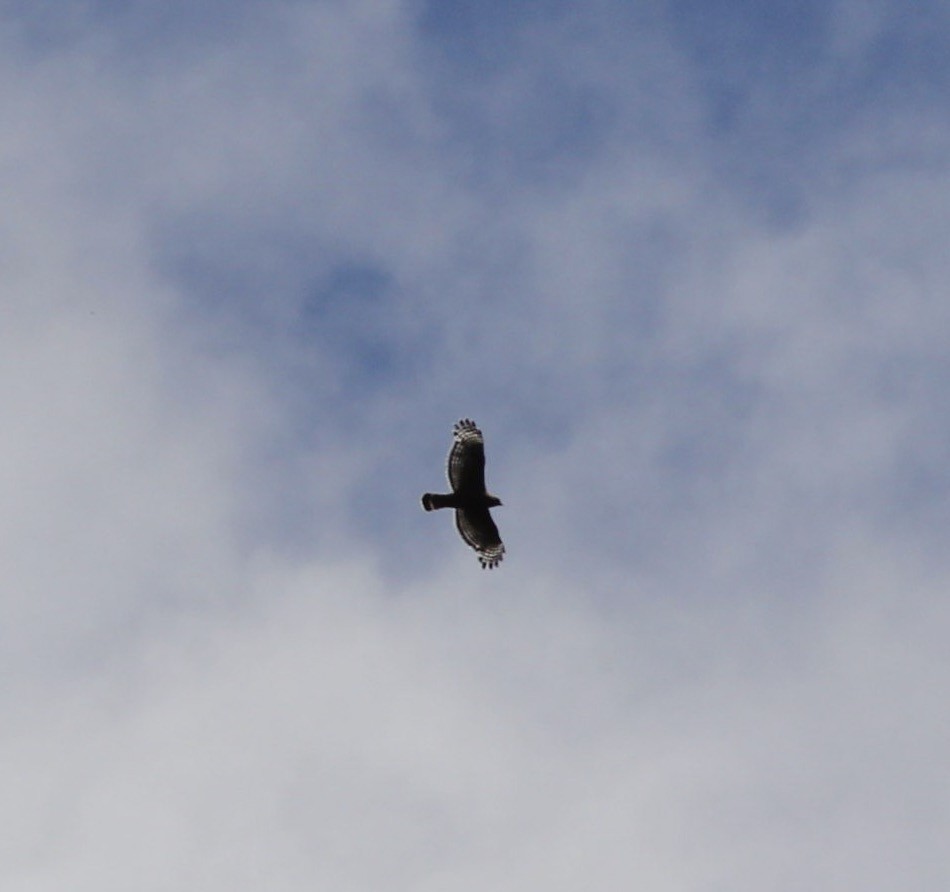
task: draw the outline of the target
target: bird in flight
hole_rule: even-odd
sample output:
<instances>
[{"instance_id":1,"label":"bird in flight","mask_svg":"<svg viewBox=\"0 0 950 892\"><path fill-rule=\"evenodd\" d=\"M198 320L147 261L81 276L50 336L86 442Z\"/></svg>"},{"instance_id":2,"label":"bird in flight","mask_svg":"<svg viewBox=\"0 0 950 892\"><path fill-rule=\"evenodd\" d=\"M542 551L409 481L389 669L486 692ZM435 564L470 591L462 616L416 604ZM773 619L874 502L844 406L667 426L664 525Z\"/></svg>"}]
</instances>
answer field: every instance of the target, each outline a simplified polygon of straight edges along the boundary
<instances>
[{"instance_id":1,"label":"bird in flight","mask_svg":"<svg viewBox=\"0 0 950 892\"><path fill-rule=\"evenodd\" d=\"M506 551L488 509L502 505L501 500L487 492L484 472L485 460L483 434L471 419L462 419L454 425L454 441L448 456L447 473L452 492L448 494L425 493L420 501L426 511L444 508L454 508L456 526L463 540L475 550L482 568L494 569L501 561Z\"/></svg>"}]
</instances>

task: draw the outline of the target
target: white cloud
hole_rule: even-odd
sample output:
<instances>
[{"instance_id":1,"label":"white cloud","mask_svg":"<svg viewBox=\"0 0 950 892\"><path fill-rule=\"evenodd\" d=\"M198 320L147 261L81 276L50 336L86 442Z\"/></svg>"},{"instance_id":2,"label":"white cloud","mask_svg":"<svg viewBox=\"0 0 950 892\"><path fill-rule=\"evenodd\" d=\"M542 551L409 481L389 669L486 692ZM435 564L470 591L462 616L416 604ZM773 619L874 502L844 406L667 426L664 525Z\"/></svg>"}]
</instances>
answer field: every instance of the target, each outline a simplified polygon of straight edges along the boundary
<instances>
[{"instance_id":1,"label":"white cloud","mask_svg":"<svg viewBox=\"0 0 950 892\"><path fill-rule=\"evenodd\" d=\"M943 611L909 568L871 560L863 549L844 575L868 580L851 596L832 579L794 627L749 603L744 609L696 604L675 618L658 600L616 623L593 617L579 590L557 593L524 575L520 597L490 592L453 572L421 592L385 592L366 570L340 565L302 568L292 576L265 564L252 578L262 598L254 611L230 618L220 614L151 649L147 661L32 712L6 754L20 781L4 798L20 818L10 839L20 871L51 889L70 881L115 888L140 875L145 888L201 882L212 888L340 882L360 889L386 884L519 887L544 883L567 890L587 876L609 884L636 875L666 888L719 883L738 887L832 885L839 876L885 890L901 875L934 876L919 859L933 854L946 820L940 776L940 686L919 687L919 679L940 676Z\"/></svg>"},{"instance_id":2,"label":"white cloud","mask_svg":"<svg viewBox=\"0 0 950 892\"><path fill-rule=\"evenodd\" d=\"M659 20L638 22L647 57L619 52L628 19L559 19L512 43L497 73L458 67L426 45L408 6L288 4L172 41L173 21L145 48L123 30L146 20L73 17L58 41L41 48L8 31L0 146L9 219L2 229L0 508L5 731L0 736L3 888L462 889L646 885L659 889L937 888L944 881L946 632L944 349L945 129L919 94L896 129L873 104L810 144L830 147L823 164L794 170L799 215L769 227L743 185L727 177L694 64ZM489 435L489 482L506 503L497 515L510 552L500 570L482 574L444 516L421 513L417 494L438 484L452 420L472 413ZM584 118L559 118L555 90L529 108L552 70L570 90L572 115L592 102L592 129L538 155L538 145ZM890 25L879 16L843 47L851 65Z\"/></svg>"}]
</instances>

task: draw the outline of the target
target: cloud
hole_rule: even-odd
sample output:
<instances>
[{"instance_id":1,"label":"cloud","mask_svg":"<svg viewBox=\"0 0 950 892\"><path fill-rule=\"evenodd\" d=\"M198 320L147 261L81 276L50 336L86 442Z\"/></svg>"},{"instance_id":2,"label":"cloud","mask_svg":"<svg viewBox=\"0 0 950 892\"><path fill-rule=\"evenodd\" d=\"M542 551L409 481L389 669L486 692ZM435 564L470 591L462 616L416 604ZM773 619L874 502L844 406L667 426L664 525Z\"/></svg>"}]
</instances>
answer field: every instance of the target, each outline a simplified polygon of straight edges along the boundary
<instances>
[{"instance_id":1,"label":"cloud","mask_svg":"<svg viewBox=\"0 0 950 892\"><path fill-rule=\"evenodd\" d=\"M763 8L743 22L718 9L708 30L687 4L631 15L610 4L538 18L527 5L480 12L476 30L413 5L370 3L252 5L218 23L215 7L72 5L60 20L39 7L10 9L0 147L8 221L3 225L0 357L4 704L1 873L10 889L108 888L553 888L637 883L657 888L929 888L946 879L943 749L946 476L944 255L946 131L935 95L898 76L886 90L875 72L912 70L909 49L930 44L920 28L895 22L888 4L844 3L798 20L792 41ZM488 474L509 554L501 570L482 574L445 516L421 513L417 496L440 481L452 421L472 414L488 435ZM782 46L774 67L760 65L766 48Z\"/></svg>"},{"instance_id":2,"label":"cloud","mask_svg":"<svg viewBox=\"0 0 950 892\"><path fill-rule=\"evenodd\" d=\"M841 603L841 589L825 588L835 606L812 604L810 620L777 636L775 617L751 604L724 629L711 605L672 615L657 602L619 623L594 618L576 592L526 579L518 602L451 574L424 591L385 592L364 568L322 565L288 576L263 565L253 580L267 597L252 614L189 625L186 634L160 644L132 671L32 712L31 731L7 749L22 784L8 800L20 816L17 867L52 889L67 879L114 888L139 871L149 889L167 882L225 884L347 882L362 888L389 882L511 887L544 880L565 890L587 875L612 883L632 873L665 884L826 882L840 872L882 889L900 872L913 871L930 849L942 802L930 772L939 761L939 686L917 688L913 681L940 671L940 640L930 623L947 617L923 589L907 589L907 572L881 561L871 571L862 552L859 569L869 578L859 602ZM912 619L905 609L923 596L930 608ZM882 626L881 609L907 618ZM902 586L903 604L894 600L892 583Z\"/></svg>"}]
</instances>

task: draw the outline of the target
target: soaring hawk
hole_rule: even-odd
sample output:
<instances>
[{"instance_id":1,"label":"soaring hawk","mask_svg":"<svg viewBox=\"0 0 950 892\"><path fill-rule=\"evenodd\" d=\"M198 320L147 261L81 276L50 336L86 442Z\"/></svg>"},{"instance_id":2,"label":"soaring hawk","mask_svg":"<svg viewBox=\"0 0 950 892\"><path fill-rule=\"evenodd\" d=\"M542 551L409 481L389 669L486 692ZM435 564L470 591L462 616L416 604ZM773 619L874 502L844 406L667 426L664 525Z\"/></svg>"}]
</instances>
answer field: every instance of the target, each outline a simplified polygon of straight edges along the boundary
<instances>
[{"instance_id":1,"label":"soaring hawk","mask_svg":"<svg viewBox=\"0 0 950 892\"><path fill-rule=\"evenodd\" d=\"M443 508L454 508L456 526L463 540L476 551L482 568L492 569L502 561L505 549L488 509L502 504L500 500L487 492L484 473L485 459L483 434L471 419L462 419L454 425L454 441L448 457L447 475L452 489L452 494L425 493L422 497L422 505L426 511Z\"/></svg>"}]
</instances>

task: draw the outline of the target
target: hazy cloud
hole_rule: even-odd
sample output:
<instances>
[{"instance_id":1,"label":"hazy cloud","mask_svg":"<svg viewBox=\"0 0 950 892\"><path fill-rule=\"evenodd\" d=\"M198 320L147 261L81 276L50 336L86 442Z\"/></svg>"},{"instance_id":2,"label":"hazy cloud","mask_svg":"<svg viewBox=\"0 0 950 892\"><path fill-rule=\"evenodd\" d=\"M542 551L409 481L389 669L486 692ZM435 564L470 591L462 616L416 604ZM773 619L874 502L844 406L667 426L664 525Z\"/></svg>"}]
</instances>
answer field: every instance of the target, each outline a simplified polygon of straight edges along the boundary
<instances>
[{"instance_id":1,"label":"hazy cloud","mask_svg":"<svg viewBox=\"0 0 950 892\"><path fill-rule=\"evenodd\" d=\"M437 7L370 0L358 3L5 5L0 163L7 217L0 227L0 343L3 710L0 781L4 888L559 889L637 884L660 889L941 889L947 880L947 578L946 254L948 134L942 107L947 66L935 57L946 16L935 3L907 19L894 3L840 2L829 7L671 3L536 9L531 4ZM508 560L498 572L482 574L445 517L422 514L418 494L439 484L452 421L469 414L483 426Z\"/></svg>"}]
</instances>

